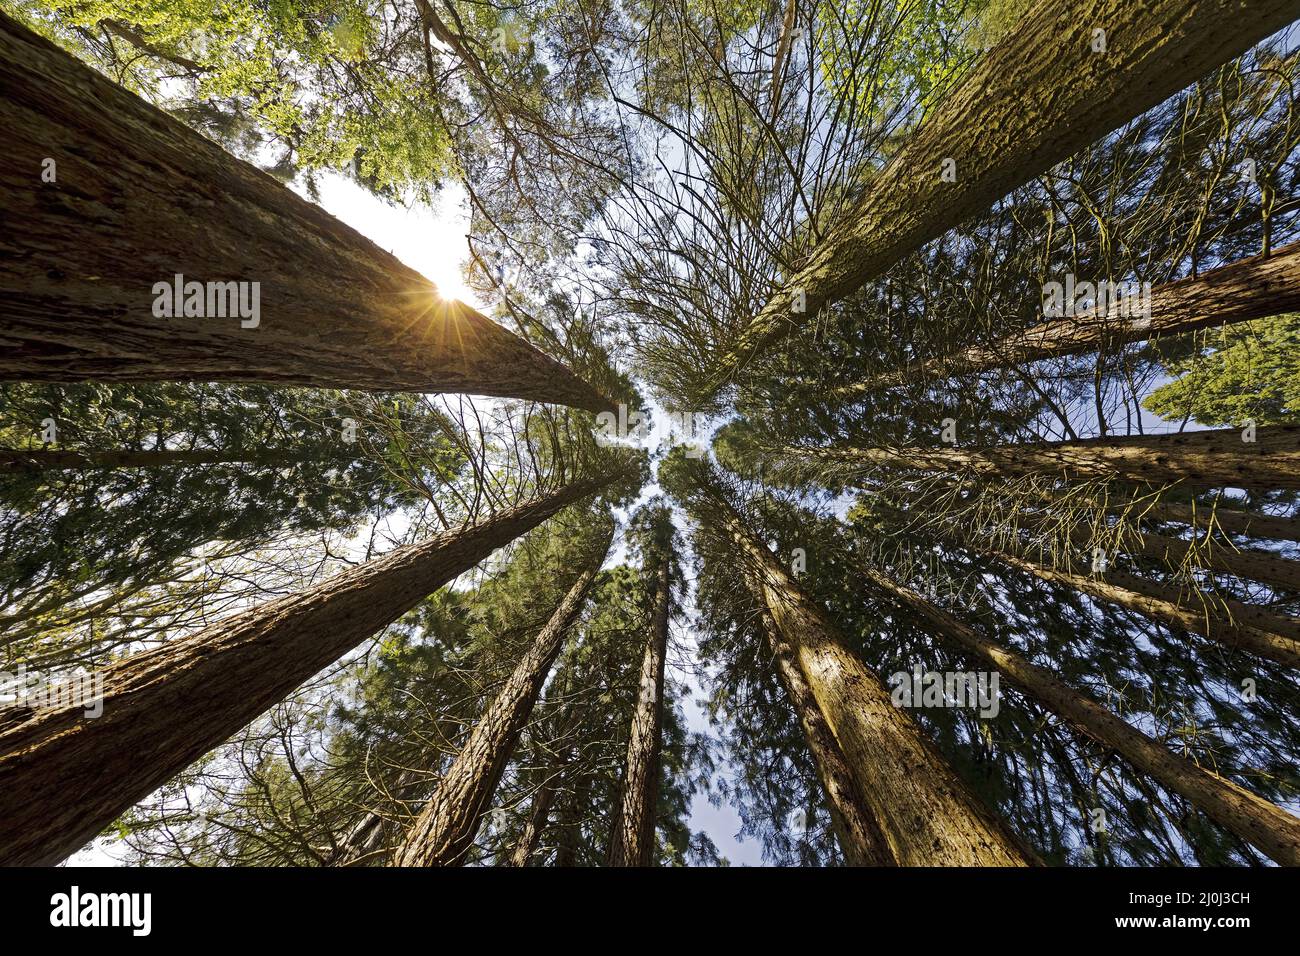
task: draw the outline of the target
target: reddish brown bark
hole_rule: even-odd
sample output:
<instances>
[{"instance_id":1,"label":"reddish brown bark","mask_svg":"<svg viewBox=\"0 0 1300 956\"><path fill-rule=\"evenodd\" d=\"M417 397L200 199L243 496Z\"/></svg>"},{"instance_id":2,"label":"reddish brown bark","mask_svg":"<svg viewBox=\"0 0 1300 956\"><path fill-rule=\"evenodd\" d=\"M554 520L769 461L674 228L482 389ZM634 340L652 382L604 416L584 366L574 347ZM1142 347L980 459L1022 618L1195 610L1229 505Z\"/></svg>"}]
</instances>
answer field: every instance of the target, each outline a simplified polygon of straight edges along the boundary
<instances>
[{"instance_id":1,"label":"reddish brown bark","mask_svg":"<svg viewBox=\"0 0 1300 956\"><path fill-rule=\"evenodd\" d=\"M737 545L750 573L760 577L763 600L776 626L790 644L825 721L838 741L861 793L868 803L893 857L901 865L961 865L1019 866L1036 864L1034 856L968 788L908 714L893 704L888 690L862 660L847 647L843 637L765 545L754 537L731 506L717 494L709 494L715 519Z\"/></svg>"},{"instance_id":2,"label":"reddish brown bark","mask_svg":"<svg viewBox=\"0 0 1300 956\"><path fill-rule=\"evenodd\" d=\"M612 533L589 567L582 572L484 714L479 718L460 752L411 828L394 857L395 866L461 866L476 837L483 815L487 812L502 775L551 668L581 610L612 539Z\"/></svg>"},{"instance_id":3,"label":"reddish brown bark","mask_svg":"<svg viewBox=\"0 0 1300 956\"><path fill-rule=\"evenodd\" d=\"M300 593L281 598L223 620L188 637L124 659L104 670L103 713L88 719L82 706L0 709L0 865L50 865L79 848L123 812L292 692L296 687L505 544L618 477L579 481L547 496L506 511L468 529L442 534L342 573Z\"/></svg>"},{"instance_id":4,"label":"reddish brown bark","mask_svg":"<svg viewBox=\"0 0 1300 956\"><path fill-rule=\"evenodd\" d=\"M878 823L862 794L839 744L817 705L816 698L796 660L795 648L783 635L764 606L760 613L779 676L805 736L831 815L832 827L847 864L853 866L892 866L896 863ZM761 589L756 596L762 599Z\"/></svg>"},{"instance_id":5,"label":"reddish brown bark","mask_svg":"<svg viewBox=\"0 0 1300 956\"><path fill-rule=\"evenodd\" d=\"M430 282L321 209L0 13L0 126L6 130L6 161L0 169L0 193L8 223L0 238L0 380L78 381L215 380L362 389L461 392L554 402L602 412L611 403L557 362L463 303L441 300ZM153 286L179 275L197 282L259 282L260 325L244 329L239 318L155 317ZM56 182L41 181L46 158L56 162Z\"/></svg>"},{"instance_id":6,"label":"reddish brown bark","mask_svg":"<svg viewBox=\"0 0 1300 956\"><path fill-rule=\"evenodd\" d=\"M655 818L658 804L665 665L671 606L670 553L665 552L661 558L656 580L655 605L642 662L625 764L621 810L612 834L607 865L645 867L653 865L655 842Z\"/></svg>"},{"instance_id":7,"label":"reddish brown bark","mask_svg":"<svg viewBox=\"0 0 1300 956\"><path fill-rule=\"evenodd\" d=\"M1088 736L1123 756L1140 772L1148 775L1162 786L1186 798L1213 821L1258 848L1282 865L1300 865L1300 819L1231 781L1171 752L1165 745L1155 741L1103 707L1013 651L994 642L909 589L878 572L868 571L867 576L875 585L918 613L936 632L1037 699Z\"/></svg>"},{"instance_id":8,"label":"reddish brown bark","mask_svg":"<svg viewBox=\"0 0 1300 956\"><path fill-rule=\"evenodd\" d=\"M1064 479L1118 479L1156 483L1182 483L1191 488L1234 487L1259 490L1300 489L1300 425L1261 426L1254 431L1254 441L1243 441L1244 430L1233 428L1202 431L969 448L953 446L927 447L866 447L784 448L783 453L796 463L808 457L865 469L878 466L1003 478L1051 474Z\"/></svg>"},{"instance_id":9,"label":"reddish brown bark","mask_svg":"<svg viewBox=\"0 0 1300 956\"><path fill-rule=\"evenodd\" d=\"M1126 344L1175 335L1212 326L1227 325L1300 310L1300 243L1294 243L1267 255L1254 257L1190 278L1154 288L1151 295L1151 314L1148 320L1123 317L1113 308L1108 315L1091 312L1077 316L1048 320L988 346L976 346L948 355L934 358L898 372L836 390L837 396L846 397L910 380L938 378L1022 364L1041 359L1115 348Z\"/></svg>"},{"instance_id":10,"label":"reddish brown bark","mask_svg":"<svg viewBox=\"0 0 1300 956\"><path fill-rule=\"evenodd\" d=\"M1095 0L1082 8L1073 0L1047 0L1034 4L1004 38L980 60L925 121L877 178L854 214L827 235L718 362L710 381L711 392L723 388L762 348L810 323L822 306L854 291L929 241L990 206L1006 194L1245 51L1300 15L1294 0L1264 0L1247 4L1237 0ZM947 158L956 161L956 182L944 181L939 175ZM1095 28L1106 30L1106 53L1094 52ZM796 292L803 289L804 313L792 313Z\"/></svg>"}]
</instances>

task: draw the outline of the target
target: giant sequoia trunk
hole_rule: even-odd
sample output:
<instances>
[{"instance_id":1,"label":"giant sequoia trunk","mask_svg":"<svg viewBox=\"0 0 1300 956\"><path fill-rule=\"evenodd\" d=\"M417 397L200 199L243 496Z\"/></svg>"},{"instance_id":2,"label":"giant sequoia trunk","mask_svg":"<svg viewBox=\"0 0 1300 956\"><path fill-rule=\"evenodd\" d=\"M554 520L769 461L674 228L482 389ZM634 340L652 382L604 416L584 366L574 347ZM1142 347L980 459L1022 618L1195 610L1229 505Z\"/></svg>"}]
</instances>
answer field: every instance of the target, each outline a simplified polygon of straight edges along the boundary
<instances>
[{"instance_id":1,"label":"giant sequoia trunk","mask_svg":"<svg viewBox=\"0 0 1300 956\"><path fill-rule=\"evenodd\" d=\"M207 449L180 449L120 450L99 451L83 450L0 448L0 474L7 472L35 472L52 470L140 468L174 466L248 464L264 466L288 465L301 460L303 453L291 450L268 449L257 451L231 452Z\"/></svg>"},{"instance_id":2,"label":"giant sequoia trunk","mask_svg":"<svg viewBox=\"0 0 1300 956\"><path fill-rule=\"evenodd\" d=\"M933 472L964 473L997 478L1013 478L1031 475L1053 475L1065 479L1114 479L1158 483L1180 483L1195 489L1224 486L1257 490L1300 489L1300 425L1263 426L1254 431L1254 441L1244 441L1245 431L1233 428L1203 431L1018 444L979 448L953 447L864 447L784 448L782 453L789 461L800 462L810 457L854 470L882 466Z\"/></svg>"},{"instance_id":3,"label":"giant sequoia trunk","mask_svg":"<svg viewBox=\"0 0 1300 956\"><path fill-rule=\"evenodd\" d=\"M601 412L609 402L560 364L466 305L440 299L430 282L329 214L0 13L0 125L6 132L6 161L0 169L0 198L8 217L0 242L0 380L80 381L213 380L376 390L459 392L556 402ZM178 274L188 283L259 283L257 317L214 317L205 291L203 317L155 307L155 283L171 284ZM42 181L45 159L55 161L56 182Z\"/></svg>"},{"instance_id":4,"label":"giant sequoia trunk","mask_svg":"<svg viewBox=\"0 0 1300 956\"><path fill-rule=\"evenodd\" d=\"M807 595L766 546L753 537L734 510L718 496L711 494L716 519L735 541L744 560L759 577L762 598L778 630L788 640L819 709L843 751L856 782L882 832L892 857L901 865L1029 865L1037 862L1003 822L969 790L910 716L891 702L890 693L879 679L849 647L815 602Z\"/></svg>"},{"instance_id":5,"label":"giant sequoia trunk","mask_svg":"<svg viewBox=\"0 0 1300 956\"><path fill-rule=\"evenodd\" d=\"M551 668L581 610L613 535L579 576L483 715L477 720L470 735L394 856L395 866L461 866L476 837L483 815L487 812L502 775Z\"/></svg>"},{"instance_id":6,"label":"giant sequoia trunk","mask_svg":"<svg viewBox=\"0 0 1300 956\"><path fill-rule=\"evenodd\" d=\"M614 480L613 476L581 481L464 530L445 533L344 572L306 590L226 618L190 636L126 658L105 669L102 716L87 719L82 705L33 708L11 706L0 710L0 865L46 865L56 863L83 845L120 814L291 693L299 685L496 550L564 508Z\"/></svg>"},{"instance_id":7,"label":"giant sequoia trunk","mask_svg":"<svg viewBox=\"0 0 1300 956\"><path fill-rule=\"evenodd\" d=\"M840 746L818 707L816 698L796 659L796 649L776 625L764 604L761 611L762 622L779 676L802 729L830 810L833 831L846 861L851 866L890 866L896 862L868 803L863 796ZM751 583L760 602L764 601L760 578L752 577Z\"/></svg>"},{"instance_id":8,"label":"giant sequoia trunk","mask_svg":"<svg viewBox=\"0 0 1300 956\"><path fill-rule=\"evenodd\" d=\"M982 548L989 556L1055 584L1071 587L1097 599L1129 609L1175 629L1184 629L1291 667L1300 667L1300 620L1275 614L1227 597L1186 593L1175 587L1112 568L1099 575L1090 575L1047 566L1018 555Z\"/></svg>"},{"instance_id":9,"label":"giant sequoia trunk","mask_svg":"<svg viewBox=\"0 0 1300 956\"><path fill-rule=\"evenodd\" d=\"M643 657L625 764L621 810L612 834L608 855L608 866L652 866L655 846L655 818L658 804L665 665L671 606L670 553L664 550L657 573L654 611Z\"/></svg>"},{"instance_id":10,"label":"giant sequoia trunk","mask_svg":"<svg viewBox=\"0 0 1300 956\"><path fill-rule=\"evenodd\" d=\"M1300 16L1300 4L1292 0L1144 0L1046 0L1032 5L1010 32L984 55L924 122L876 179L852 216L817 245L805 264L768 303L715 368L711 386L715 390L734 378L749 358L771 342L811 322L822 306L859 288L908 255L1044 171L1187 86ZM954 161L955 182L941 176L946 159ZM1105 52L1095 52L1097 28L1105 30ZM803 313L793 313L796 289L803 292Z\"/></svg>"},{"instance_id":11,"label":"giant sequoia trunk","mask_svg":"<svg viewBox=\"0 0 1300 956\"><path fill-rule=\"evenodd\" d=\"M1155 288L1151 293L1151 317L1125 317L1118 306L1104 312L1091 311L1081 315L1048 320L988 346L974 346L954 354L936 357L903 370L837 390L841 396L849 396L910 380L944 377L1017 365L1041 359L1115 348L1126 344L1300 310L1300 243L1295 243L1266 256L1253 257L1201 275Z\"/></svg>"},{"instance_id":12,"label":"giant sequoia trunk","mask_svg":"<svg viewBox=\"0 0 1300 956\"><path fill-rule=\"evenodd\" d=\"M1103 707L1013 651L995 643L908 588L873 570L866 574L875 585L918 613L937 633L1032 696L1094 740L1120 754L1141 773L1146 774L1166 788L1184 797L1218 824L1253 845L1282 865L1300 865L1300 819L1231 781L1171 752L1165 745L1155 741Z\"/></svg>"}]
</instances>

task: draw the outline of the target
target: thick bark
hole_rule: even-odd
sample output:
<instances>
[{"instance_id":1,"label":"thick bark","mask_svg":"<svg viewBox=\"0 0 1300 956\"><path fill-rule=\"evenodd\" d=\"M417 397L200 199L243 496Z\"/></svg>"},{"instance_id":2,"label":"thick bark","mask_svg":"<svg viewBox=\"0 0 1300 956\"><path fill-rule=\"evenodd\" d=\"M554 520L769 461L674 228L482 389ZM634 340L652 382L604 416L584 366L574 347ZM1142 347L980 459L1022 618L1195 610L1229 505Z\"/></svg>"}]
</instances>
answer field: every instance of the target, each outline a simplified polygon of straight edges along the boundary
<instances>
[{"instance_id":1,"label":"thick bark","mask_svg":"<svg viewBox=\"0 0 1300 956\"><path fill-rule=\"evenodd\" d=\"M769 344L811 322L823 305L849 294L931 240L983 210L1019 186L1187 86L1300 16L1296 0L1200 0L1089 0L1047 0L1033 5L1004 39L984 55L875 180L854 214L815 248L804 265L766 305L715 368L709 387L716 392L734 377L750 358ZM956 161L956 182L946 182L940 175L946 157ZM1093 52L1095 28L1105 29L1106 53ZM794 290L803 289L805 312L793 315Z\"/></svg>"},{"instance_id":2,"label":"thick bark","mask_svg":"<svg viewBox=\"0 0 1300 956\"><path fill-rule=\"evenodd\" d=\"M1233 487L1257 490L1300 489L1300 426L1287 424L1256 428L1253 442L1243 441L1243 430L1232 428L1202 431L967 448L953 446L931 447L867 447L785 448L782 453L795 463L810 457L851 466L885 466L933 472L968 473L986 477L1013 478L1031 475L1054 475L1066 479L1120 479L1156 483L1183 483L1190 488Z\"/></svg>"},{"instance_id":3,"label":"thick bark","mask_svg":"<svg viewBox=\"0 0 1300 956\"><path fill-rule=\"evenodd\" d=\"M622 794L622 808L611 837L607 866L652 866L655 846L655 819L658 804L665 663L670 620L671 590L670 570L671 554L664 551L657 574L654 612L643 657L626 758Z\"/></svg>"},{"instance_id":4,"label":"thick bark","mask_svg":"<svg viewBox=\"0 0 1300 956\"><path fill-rule=\"evenodd\" d=\"M847 645L841 635L770 551L749 532L733 509L715 494L716 517L736 543L753 574L759 574L763 600L778 630L790 643L822 715L840 745L856 781L882 831L892 856L901 865L1031 865L1037 862L1001 820L968 789L906 711L893 705L888 689Z\"/></svg>"},{"instance_id":5,"label":"thick bark","mask_svg":"<svg viewBox=\"0 0 1300 956\"><path fill-rule=\"evenodd\" d=\"M445 533L343 572L311 588L229 617L192 635L124 659L105 669L102 715L87 719L84 705L0 709L0 865L50 865L78 849L116 817L289 694L295 688L500 547L613 480L614 476L577 482L547 496L509 510L466 530Z\"/></svg>"},{"instance_id":6,"label":"thick bark","mask_svg":"<svg viewBox=\"0 0 1300 956\"><path fill-rule=\"evenodd\" d=\"M51 449L47 448L27 449L0 448L0 473L42 471L68 469L104 469L236 464L251 464L267 466L287 465L302 459L302 452L270 449L257 451L234 452L206 449L184 449L120 450L102 451Z\"/></svg>"},{"instance_id":7,"label":"thick bark","mask_svg":"<svg viewBox=\"0 0 1300 956\"><path fill-rule=\"evenodd\" d=\"M984 551L988 555L1049 582L1073 588L1100 600L1132 610L1171 627L1188 630L1213 640L1291 667L1300 667L1300 620L1270 613L1254 606L1226 597L1184 593L1175 587L1112 568L1099 575L1089 575L1047 566L1017 555L989 549Z\"/></svg>"},{"instance_id":8,"label":"thick bark","mask_svg":"<svg viewBox=\"0 0 1300 956\"><path fill-rule=\"evenodd\" d=\"M484 813L488 810L501 777L552 666L580 612L610 544L612 535L587 569L582 572L483 715L479 718L465 743L393 858L396 866L461 866L475 839Z\"/></svg>"},{"instance_id":9,"label":"thick bark","mask_svg":"<svg viewBox=\"0 0 1300 956\"><path fill-rule=\"evenodd\" d=\"M760 613L779 676L802 729L830 810L832 827L846 862L852 866L892 866L895 861L879 825L853 776L842 749L818 707L815 696L796 660L795 648L783 635L764 606ZM756 595L763 600L761 588Z\"/></svg>"},{"instance_id":10,"label":"thick bark","mask_svg":"<svg viewBox=\"0 0 1300 956\"><path fill-rule=\"evenodd\" d=\"M867 576L875 585L918 613L938 634L956 644L974 658L999 673L1094 740L1120 754L1141 773L1149 776L1165 788L1181 795L1218 824L1264 852L1281 865L1300 865L1300 818L1232 782L1171 752L1165 745L1155 741L1103 707L1013 651L999 645L909 589L877 572L868 571Z\"/></svg>"},{"instance_id":11,"label":"thick bark","mask_svg":"<svg viewBox=\"0 0 1300 956\"><path fill-rule=\"evenodd\" d=\"M1108 313L1089 312L1078 316L1051 319L988 346L977 346L916 364L906 369L836 390L838 396L845 397L911 380L939 378L1011 366L1046 358L1081 354L1215 326L1233 324L1300 310L1300 243L1294 243L1267 256L1254 257L1190 278L1155 288L1151 295L1150 319L1123 316L1116 307Z\"/></svg>"},{"instance_id":12,"label":"thick bark","mask_svg":"<svg viewBox=\"0 0 1300 956\"><path fill-rule=\"evenodd\" d=\"M5 16L0 17L0 126L6 130L7 156L0 173L0 197L8 215L0 243L0 380L78 381L213 380L384 390L459 392L537 400L602 411L611 403L561 365L465 304L441 300L430 282L329 214ZM244 328L240 318L155 316L155 282L171 283L178 273L190 282L259 282L259 324ZM57 181L42 182L44 159L56 161Z\"/></svg>"}]
</instances>

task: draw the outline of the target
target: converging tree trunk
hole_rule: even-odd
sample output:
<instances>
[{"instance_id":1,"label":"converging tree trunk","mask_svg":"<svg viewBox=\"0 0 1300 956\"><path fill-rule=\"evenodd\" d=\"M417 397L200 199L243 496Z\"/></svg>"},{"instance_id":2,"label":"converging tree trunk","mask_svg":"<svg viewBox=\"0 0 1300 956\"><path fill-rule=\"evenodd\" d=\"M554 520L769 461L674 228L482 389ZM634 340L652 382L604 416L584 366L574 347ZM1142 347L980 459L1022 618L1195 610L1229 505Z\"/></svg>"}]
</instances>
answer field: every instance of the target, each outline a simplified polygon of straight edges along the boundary
<instances>
[{"instance_id":1,"label":"converging tree trunk","mask_svg":"<svg viewBox=\"0 0 1300 956\"><path fill-rule=\"evenodd\" d=\"M654 609L641 665L637 697L634 707L624 772L621 810L612 834L607 865L647 867L653 864L655 844L655 819L658 805L665 666L672 594L670 573L671 553L666 550L659 558L655 587Z\"/></svg>"},{"instance_id":2,"label":"converging tree trunk","mask_svg":"<svg viewBox=\"0 0 1300 956\"><path fill-rule=\"evenodd\" d=\"M1064 479L1120 479L1156 483L1180 483L1195 489L1224 486L1260 490L1300 489L1300 426L1287 424L1248 429L1227 429L967 448L955 446L927 447L785 447L782 458L797 465L810 458L854 469L884 466L924 471L951 473L967 472L983 477L1013 478L1031 475L1054 475Z\"/></svg>"},{"instance_id":3,"label":"converging tree trunk","mask_svg":"<svg viewBox=\"0 0 1300 956\"><path fill-rule=\"evenodd\" d=\"M1183 592L1178 588L1113 568L1095 576L1048 566L1018 555L990 549L980 549L988 555L1049 582L1070 587L1103 601L1129 609L1173 628L1186 630L1291 667L1300 667L1300 620L1275 614L1234 599L1218 595Z\"/></svg>"},{"instance_id":4,"label":"converging tree trunk","mask_svg":"<svg viewBox=\"0 0 1300 956\"><path fill-rule=\"evenodd\" d=\"M553 402L602 412L610 402L554 360L465 304L440 299L430 282L329 214L0 13L0 126L6 130L6 160L0 173L0 200L9 215L0 243L0 381L239 381L340 388L458 392Z\"/></svg>"},{"instance_id":5,"label":"converging tree trunk","mask_svg":"<svg viewBox=\"0 0 1300 956\"><path fill-rule=\"evenodd\" d=\"M863 796L839 744L817 705L816 698L796 659L795 648L776 625L764 603L760 613L778 674L798 719L815 766L830 812L833 830L846 862L852 866L892 866L896 862L868 803ZM761 579L750 581L757 595L762 601Z\"/></svg>"},{"instance_id":6,"label":"converging tree trunk","mask_svg":"<svg viewBox=\"0 0 1300 956\"><path fill-rule=\"evenodd\" d=\"M908 368L836 390L837 396L846 397L911 380L939 378L1023 364L1040 359L1113 349L1126 344L1175 335L1208 327L1233 324L1300 310L1300 243L1294 243L1267 255L1253 257L1200 275L1154 288L1150 296L1150 316L1124 314L1123 305L1112 305L1106 313L1093 310L1077 316L1050 319L987 346L976 346L914 364Z\"/></svg>"},{"instance_id":7,"label":"converging tree trunk","mask_svg":"<svg viewBox=\"0 0 1300 956\"><path fill-rule=\"evenodd\" d=\"M1248 512L1216 505L1157 502L1148 508L1139 506L1137 514L1150 519L1191 525L1199 535L1217 530L1230 535L1238 535L1260 539L1300 542L1300 519L1292 517L1279 517Z\"/></svg>"},{"instance_id":8,"label":"converging tree trunk","mask_svg":"<svg viewBox=\"0 0 1300 956\"><path fill-rule=\"evenodd\" d=\"M728 502L710 491L714 514L761 582L762 598L778 630L790 643L822 715L842 749L861 794L868 803L893 857L901 865L1031 865L1037 862L1000 819L969 790L910 716L892 703L889 692L876 675L846 645L841 635L766 546L754 537Z\"/></svg>"},{"instance_id":9,"label":"converging tree trunk","mask_svg":"<svg viewBox=\"0 0 1300 956\"><path fill-rule=\"evenodd\" d=\"M589 566L581 573L483 715L479 718L465 743L394 856L395 866L461 866L477 835L483 815L487 812L501 777L552 666L580 612L612 539L612 532Z\"/></svg>"},{"instance_id":10,"label":"converging tree trunk","mask_svg":"<svg viewBox=\"0 0 1300 956\"><path fill-rule=\"evenodd\" d=\"M869 570L866 575L872 583L916 612L940 635L986 666L1001 674L1094 740L1120 754L1141 773L1147 774L1161 785L1185 798L1215 822L1253 845L1282 865L1300 865L1300 819L1231 781L1171 752L1168 747L1144 734L1113 713L1009 649L999 645L918 594L877 571Z\"/></svg>"},{"instance_id":11,"label":"converging tree trunk","mask_svg":"<svg viewBox=\"0 0 1300 956\"><path fill-rule=\"evenodd\" d=\"M332 577L318 585L224 619L192 635L127 658L103 670L102 714L89 718L82 702L39 709L15 705L0 710L0 865L50 865L76 850L124 811L291 693L295 688L500 547L621 476L617 474L579 481L465 529L441 534Z\"/></svg>"},{"instance_id":12,"label":"converging tree trunk","mask_svg":"<svg viewBox=\"0 0 1300 956\"><path fill-rule=\"evenodd\" d=\"M527 867L536 853L549 819L549 815L562 781L563 765L549 771L539 785L533 796L528 819L519 837L510 859L510 865L517 867Z\"/></svg>"},{"instance_id":13,"label":"converging tree trunk","mask_svg":"<svg viewBox=\"0 0 1300 956\"><path fill-rule=\"evenodd\" d=\"M714 391L726 385L753 355L770 343L810 323L822 306L859 288L914 251L1051 167L1242 53L1300 15L1295 0L1263 0L1246 5L1236 0L1151 0L1139 4L1126 0L1046 0L1032 5L1004 38L986 53L926 119L876 179L854 213L817 245L802 268L790 277L716 365L709 385Z\"/></svg>"}]
</instances>

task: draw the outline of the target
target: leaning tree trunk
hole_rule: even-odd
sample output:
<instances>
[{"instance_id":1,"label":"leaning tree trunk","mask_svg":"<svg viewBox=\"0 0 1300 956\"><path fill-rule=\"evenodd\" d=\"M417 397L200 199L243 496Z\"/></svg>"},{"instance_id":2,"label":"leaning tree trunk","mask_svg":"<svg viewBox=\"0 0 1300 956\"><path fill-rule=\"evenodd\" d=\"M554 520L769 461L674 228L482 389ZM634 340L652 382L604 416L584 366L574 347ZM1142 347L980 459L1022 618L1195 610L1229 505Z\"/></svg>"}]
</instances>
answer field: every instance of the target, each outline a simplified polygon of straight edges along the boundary
<instances>
[{"instance_id":1,"label":"leaning tree trunk","mask_svg":"<svg viewBox=\"0 0 1300 956\"><path fill-rule=\"evenodd\" d=\"M1121 539L1122 544L1131 549L1131 553L1175 570L1185 566L1196 567L1266 584L1273 588L1294 592L1300 591L1300 562L1280 557L1271 552L1254 549L1238 549L1229 544L1206 542L1192 542L1147 532L1129 535Z\"/></svg>"},{"instance_id":2,"label":"leaning tree trunk","mask_svg":"<svg viewBox=\"0 0 1300 956\"><path fill-rule=\"evenodd\" d=\"M126 658L105 669L102 715L87 719L82 705L0 708L0 865L50 865L78 849L119 815L292 692L299 685L496 550L564 508L614 480L614 475L575 483L466 529L442 534L344 572L302 592L284 597L222 620L190 636Z\"/></svg>"},{"instance_id":3,"label":"leaning tree trunk","mask_svg":"<svg viewBox=\"0 0 1300 956\"><path fill-rule=\"evenodd\" d=\"M1237 600L1217 595L1188 594L1175 587L1112 568L1099 575L1089 575L1047 566L1018 555L991 549L978 548L982 553L1051 583L1071 587L1092 597L1136 612L1172 628L1183 629L1290 667L1300 667L1300 620L1275 614Z\"/></svg>"},{"instance_id":4,"label":"leaning tree trunk","mask_svg":"<svg viewBox=\"0 0 1300 956\"><path fill-rule=\"evenodd\" d=\"M0 448L0 473L31 472L71 469L108 469L177 466L234 465L283 466L302 460L303 452L275 449L235 452L206 449L168 449L96 451L39 448L35 449Z\"/></svg>"},{"instance_id":5,"label":"leaning tree trunk","mask_svg":"<svg viewBox=\"0 0 1300 956\"><path fill-rule=\"evenodd\" d=\"M1253 513L1214 505L1159 502L1148 507L1137 505L1134 511L1140 518L1191 525L1199 535L1217 530L1229 535L1239 535L1258 539L1300 542L1300 519L1292 517L1278 517Z\"/></svg>"},{"instance_id":6,"label":"leaning tree trunk","mask_svg":"<svg viewBox=\"0 0 1300 956\"><path fill-rule=\"evenodd\" d=\"M1168 747L1145 735L1095 701L1068 686L1046 670L1032 664L1017 653L994 642L908 588L877 571L867 571L867 579L921 616L938 634L1011 681L1092 739L1122 755L1141 774L1148 775L1166 789L1183 796L1219 825L1263 851L1281 865L1300 865L1300 819L1239 785L1171 752Z\"/></svg>"},{"instance_id":7,"label":"leaning tree trunk","mask_svg":"<svg viewBox=\"0 0 1300 956\"><path fill-rule=\"evenodd\" d=\"M1117 305L1105 313L1092 311L1076 316L1050 319L987 346L973 346L962 351L921 362L907 368L833 391L839 397L847 397L912 380L932 379L1013 366L1042 359L1113 349L1130 343L1171 336L1213 326L1228 325L1300 310L1300 243L1294 243L1269 255L1255 256L1191 278L1157 287L1151 292L1150 317L1124 315Z\"/></svg>"},{"instance_id":8,"label":"leaning tree trunk","mask_svg":"<svg viewBox=\"0 0 1300 956\"><path fill-rule=\"evenodd\" d=\"M476 837L483 815L487 812L499 782L547 676L585 602L589 590L612 541L612 535L575 582L484 714L479 718L460 752L397 850L393 863L399 866L461 866Z\"/></svg>"},{"instance_id":9,"label":"leaning tree trunk","mask_svg":"<svg viewBox=\"0 0 1300 956\"><path fill-rule=\"evenodd\" d=\"M796 659L796 649L777 627L763 602L760 613L779 676L802 729L830 810L833 831L847 863L853 866L890 866L896 864L884 835L860 789L838 742L818 707L817 701ZM760 602L764 601L760 578L750 581Z\"/></svg>"},{"instance_id":10,"label":"leaning tree trunk","mask_svg":"<svg viewBox=\"0 0 1300 956\"><path fill-rule=\"evenodd\" d=\"M764 346L807 325L824 305L852 292L925 244L993 204L1004 195L1242 53L1300 15L1296 0L1199 0L1148 0L1139 4L1128 0L1044 0L1031 6L1009 33L982 57L881 172L853 214L816 245L801 269L788 279L713 370L709 391L725 387ZM1097 52L1097 29L1103 29L1105 52Z\"/></svg>"},{"instance_id":11,"label":"leaning tree trunk","mask_svg":"<svg viewBox=\"0 0 1300 956\"><path fill-rule=\"evenodd\" d=\"M732 507L716 493L709 492L717 521L736 544L751 573L759 576L763 600L778 630L788 640L825 721L840 744L859 789L879 824L892 856L900 865L1031 865L1038 862L995 814L969 790L910 716L891 702L890 693L879 679L847 645L841 635L766 546L753 537Z\"/></svg>"},{"instance_id":12,"label":"leaning tree trunk","mask_svg":"<svg viewBox=\"0 0 1300 956\"><path fill-rule=\"evenodd\" d=\"M527 867L536 853L549 819L549 814L559 790L562 777L562 767L551 771L541 783L533 797L528 819L511 855L509 865L517 867Z\"/></svg>"},{"instance_id":13,"label":"leaning tree trunk","mask_svg":"<svg viewBox=\"0 0 1300 956\"><path fill-rule=\"evenodd\" d=\"M468 306L439 298L432 283L313 204L15 22L0 14L0 125L6 132L6 161L0 169L0 200L9 215L0 242L0 380L81 381L212 380L359 389L470 393L554 402L602 412L610 403L566 368ZM248 315L228 317L203 295L203 317L156 305L155 283L173 284L177 275L196 283L258 283L258 309L252 315L252 285L245 286Z\"/></svg>"},{"instance_id":14,"label":"leaning tree trunk","mask_svg":"<svg viewBox=\"0 0 1300 956\"><path fill-rule=\"evenodd\" d=\"M1223 486L1260 490L1300 489L1300 426L1287 424L1255 428L1252 441L1244 440L1251 432L1232 428L1203 431L1018 444L979 448L949 447L785 447L781 457L801 468L809 458L853 471L882 467L949 473L968 473L983 477L1015 478L1033 475L1056 476L1065 479L1118 479L1156 483L1181 483L1193 489Z\"/></svg>"},{"instance_id":15,"label":"leaning tree trunk","mask_svg":"<svg viewBox=\"0 0 1300 956\"><path fill-rule=\"evenodd\" d=\"M625 764L621 810L612 834L606 865L646 867L653 865L655 842L655 818L658 804L665 663L670 620L671 592L670 567L672 553L665 548L657 574L654 610L641 666L638 695L635 703Z\"/></svg>"}]
</instances>

